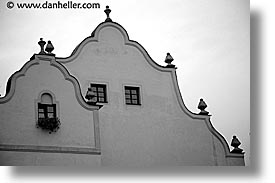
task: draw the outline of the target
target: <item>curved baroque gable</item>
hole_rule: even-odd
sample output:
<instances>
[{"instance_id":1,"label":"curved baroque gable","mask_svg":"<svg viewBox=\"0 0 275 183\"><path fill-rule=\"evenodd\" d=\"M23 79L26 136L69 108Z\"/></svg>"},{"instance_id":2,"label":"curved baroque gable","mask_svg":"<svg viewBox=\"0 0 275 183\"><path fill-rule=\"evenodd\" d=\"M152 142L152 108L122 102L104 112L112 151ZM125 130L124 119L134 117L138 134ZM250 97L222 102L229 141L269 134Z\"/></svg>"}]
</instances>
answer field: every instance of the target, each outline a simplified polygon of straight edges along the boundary
<instances>
[{"instance_id":1,"label":"curved baroque gable","mask_svg":"<svg viewBox=\"0 0 275 183\"><path fill-rule=\"evenodd\" d=\"M51 61L50 65L57 68L63 75L65 80L66 80L70 81L73 85L74 86L75 96L80 105L84 108L88 110L96 110L103 106L99 105L93 106L92 105L88 105L85 101L81 93L81 91L79 83L77 79L69 73L69 71L61 64L55 61L54 57L50 56L40 55L35 55L35 59L33 59L27 62L20 70L16 72L9 78L7 86L7 91L5 96L4 97L0 97L0 104L6 103L7 102L11 99L15 92L16 84L18 78L23 77L24 77L27 70L31 68L34 65L39 65L40 60L43 61Z\"/></svg>"},{"instance_id":2,"label":"curved baroque gable","mask_svg":"<svg viewBox=\"0 0 275 183\"><path fill-rule=\"evenodd\" d=\"M202 120L206 123L207 127L212 134L222 143L226 156L232 156L232 154L230 155L229 147L225 139L213 126L210 120L210 116L199 115L191 112L192 111L188 110L183 101L179 88L177 80L176 71L174 68L167 68L158 64L152 59L148 53L144 48L144 47L137 42L129 39L128 33L126 31L120 24L112 22L104 22L100 24L99 24L95 30L93 32L90 37L88 37L81 42L75 49L69 57L63 58L56 58L57 61L63 64L70 63L68 62L72 62L79 56L86 45L91 42L99 42L99 39L100 33L104 28L109 27L113 28L119 31L121 34L124 40L124 44L127 45L137 48L144 57L150 66L157 70L162 72L166 72L170 73L172 79L174 90L176 94L179 105L184 113L188 115L190 118L194 119L198 119Z\"/></svg>"}]
</instances>

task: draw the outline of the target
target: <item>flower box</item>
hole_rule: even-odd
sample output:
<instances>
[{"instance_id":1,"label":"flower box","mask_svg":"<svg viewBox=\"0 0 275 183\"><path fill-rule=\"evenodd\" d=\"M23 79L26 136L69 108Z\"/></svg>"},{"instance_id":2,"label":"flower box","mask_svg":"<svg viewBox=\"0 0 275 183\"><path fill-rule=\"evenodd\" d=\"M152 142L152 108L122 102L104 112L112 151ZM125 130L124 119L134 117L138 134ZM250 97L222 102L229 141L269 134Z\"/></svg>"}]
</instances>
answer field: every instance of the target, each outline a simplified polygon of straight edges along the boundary
<instances>
[{"instance_id":1,"label":"flower box","mask_svg":"<svg viewBox=\"0 0 275 183\"><path fill-rule=\"evenodd\" d=\"M42 128L40 129L49 131L49 133L55 132L60 128L60 124L61 124L59 119L57 118L39 118L36 125L38 129L39 128Z\"/></svg>"}]
</instances>

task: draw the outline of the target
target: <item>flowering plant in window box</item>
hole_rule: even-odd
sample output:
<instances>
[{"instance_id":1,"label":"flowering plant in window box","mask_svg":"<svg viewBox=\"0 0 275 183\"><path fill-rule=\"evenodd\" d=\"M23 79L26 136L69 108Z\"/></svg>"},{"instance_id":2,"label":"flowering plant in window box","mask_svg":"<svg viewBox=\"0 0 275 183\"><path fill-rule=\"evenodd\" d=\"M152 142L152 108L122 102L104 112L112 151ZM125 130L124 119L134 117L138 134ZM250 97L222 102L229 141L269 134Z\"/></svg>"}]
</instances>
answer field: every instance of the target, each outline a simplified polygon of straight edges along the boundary
<instances>
[{"instance_id":1,"label":"flowering plant in window box","mask_svg":"<svg viewBox=\"0 0 275 183\"><path fill-rule=\"evenodd\" d=\"M36 125L38 129L39 128L40 128L44 130L48 130L49 132L50 133L55 132L60 128L60 124L61 124L59 119L57 118L39 118Z\"/></svg>"}]
</instances>

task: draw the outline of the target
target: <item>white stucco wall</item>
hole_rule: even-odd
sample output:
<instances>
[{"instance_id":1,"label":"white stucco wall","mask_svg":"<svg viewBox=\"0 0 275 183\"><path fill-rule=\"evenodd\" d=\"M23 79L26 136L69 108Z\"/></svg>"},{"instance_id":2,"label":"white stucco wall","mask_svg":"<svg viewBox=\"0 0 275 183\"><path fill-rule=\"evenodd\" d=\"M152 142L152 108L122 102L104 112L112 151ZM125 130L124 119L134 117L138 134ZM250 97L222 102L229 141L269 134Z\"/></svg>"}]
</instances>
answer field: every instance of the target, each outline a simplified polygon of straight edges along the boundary
<instances>
[{"instance_id":1,"label":"white stucco wall","mask_svg":"<svg viewBox=\"0 0 275 183\"><path fill-rule=\"evenodd\" d=\"M82 92L83 96L91 83L101 83L107 85L107 92L108 102L100 111L100 125L102 156L102 165L127 166L175 165L226 165L225 151L221 141L214 136L209 129L204 118L199 116L195 119L189 111L183 111L184 106L180 104L179 98L176 93L178 89L174 83L175 77L173 69L162 69L150 60L146 52L137 43L129 42L126 32L119 25L111 23L106 23L98 27L93 38L89 38L85 40L80 44L71 57L63 59L58 59L80 82ZM139 86L141 90L141 106L131 106L125 104L124 86Z\"/></svg>"},{"instance_id":2,"label":"white stucco wall","mask_svg":"<svg viewBox=\"0 0 275 183\"><path fill-rule=\"evenodd\" d=\"M1 166L83 166L96 167L100 167L101 163L101 160L100 155L74 154L66 153L56 153L26 152L4 151L0 151L0 160Z\"/></svg>"},{"instance_id":3,"label":"white stucco wall","mask_svg":"<svg viewBox=\"0 0 275 183\"><path fill-rule=\"evenodd\" d=\"M11 148L26 148L32 151L32 148L38 152L40 147L64 147L66 153L66 148L72 148L76 151L80 148L95 148L94 112L83 108L77 100L73 83L67 79L65 81L65 76L57 67L50 64L54 61L54 57L48 57L49 61L36 59L29 62L25 67L26 72L21 71L18 78L18 74L12 78L12 85L11 90L5 97L0 99L0 120L1 124L0 133L0 145L8 145L13 147ZM56 132L50 134L46 131L36 128L37 110L37 99L39 98L39 94L44 91L50 91L54 96L57 103L57 116L60 120L61 124L60 129ZM14 159L21 159L18 163L20 166L20 162L29 164L41 162L44 165L52 156L53 160L62 155L57 153L50 155L46 153L40 153L34 156L35 153L24 152L16 152L0 151L0 160L6 162L0 162L5 164L12 161L13 154L18 157ZM75 155L68 155L64 155L64 161L67 161L66 157L74 158ZM84 158L85 159L87 155L79 155L78 159ZM100 159L100 156L95 156L90 159ZM29 162L25 160L28 156L32 157ZM47 161L43 161L46 157ZM74 160L70 163L74 164ZM49 151L53 151L51 148Z\"/></svg>"}]
</instances>

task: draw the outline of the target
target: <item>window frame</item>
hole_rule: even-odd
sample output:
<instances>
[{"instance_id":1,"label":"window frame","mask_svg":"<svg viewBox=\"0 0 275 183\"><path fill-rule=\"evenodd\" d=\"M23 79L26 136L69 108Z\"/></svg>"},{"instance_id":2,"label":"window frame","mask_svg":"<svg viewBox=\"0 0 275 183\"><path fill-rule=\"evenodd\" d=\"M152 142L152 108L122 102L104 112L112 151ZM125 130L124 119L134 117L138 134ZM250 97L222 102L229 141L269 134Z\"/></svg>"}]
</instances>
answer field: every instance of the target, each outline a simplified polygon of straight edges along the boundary
<instances>
[{"instance_id":1,"label":"window frame","mask_svg":"<svg viewBox=\"0 0 275 183\"><path fill-rule=\"evenodd\" d=\"M37 99L34 100L35 119L36 122L39 118L39 108L38 104L40 103L41 104L51 105L55 105L55 118L59 118L60 120L60 108L59 101L57 101L55 96L54 93L49 90L42 90L38 95ZM44 103L42 100L43 93L44 94L49 94L52 98L52 103Z\"/></svg>"},{"instance_id":2,"label":"window frame","mask_svg":"<svg viewBox=\"0 0 275 183\"><path fill-rule=\"evenodd\" d=\"M107 92L107 85L105 84L94 83L90 83L90 87L91 87L93 92L95 92L97 99L97 103L108 103ZM102 88L103 90L104 91L99 91L99 88ZM96 91L93 90L93 88L96 88ZM103 94L103 96L98 95L100 94ZM103 101L101 100L99 99L103 99Z\"/></svg>"},{"instance_id":3,"label":"window frame","mask_svg":"<svg viewBox=\"0 0 275 183\"><path fill-rule=\"evenodd\" d=\"M38 119L52 118L56 118L57 117L56 108L56 104L48 104L38 103ZM47 108L52 107L53 107L53 111L52 112ZM43 114L44 116L45 117L40 117L40 114ZM49 114L53 114L52 117L49 117ZM43 110L41 113L40 109L44 109Z\"/></svg>"},{"instance_id":4,"label":"window frame","mask_svg":"<svg viewBox=\"0 0 275 183\"><path fill-rule=\"evenodd\" d=\"M140 106L141 104L141 96L140 87L136 86L124 86L124 90L125 102L126 105L136 105ZM130 92L127 92L128 91ZM135 101L137 102L134 102Z\"/></svg>"}]
</instances>

